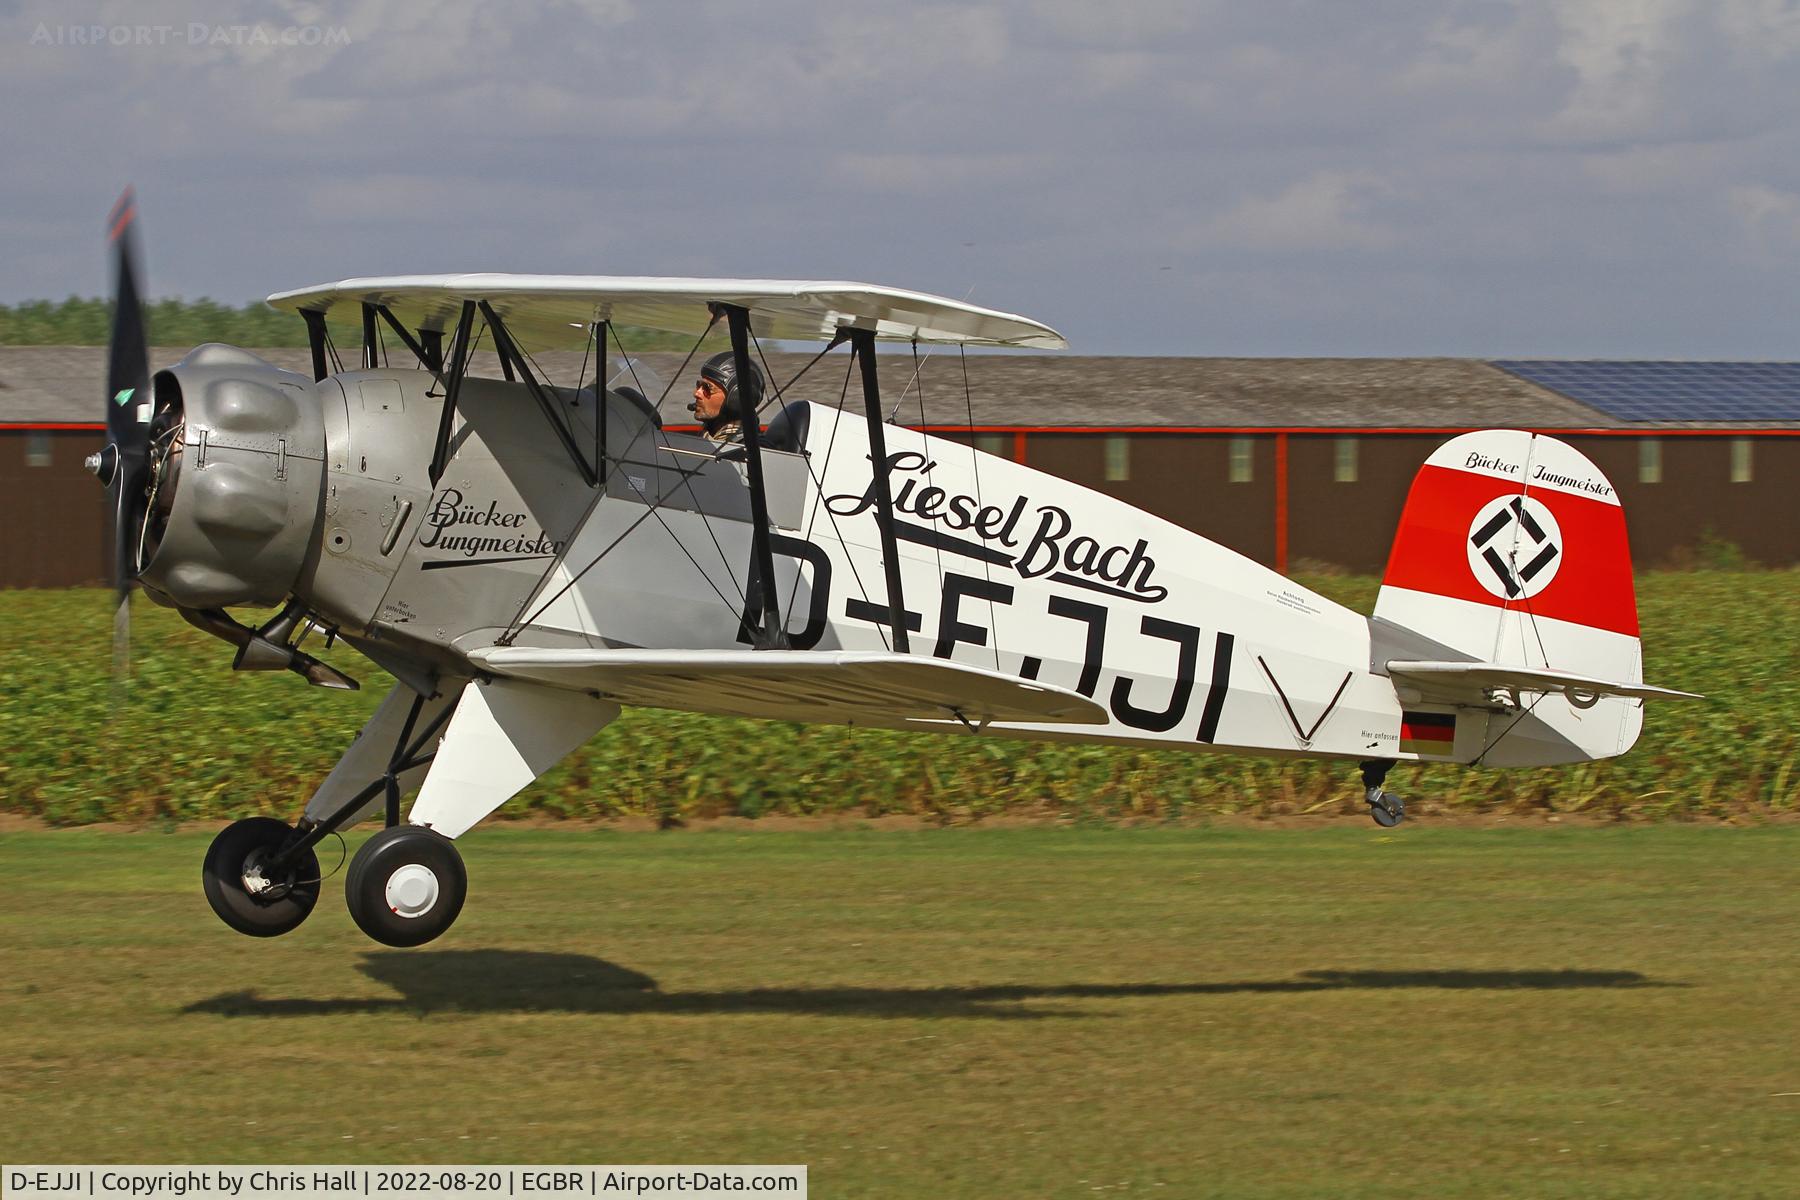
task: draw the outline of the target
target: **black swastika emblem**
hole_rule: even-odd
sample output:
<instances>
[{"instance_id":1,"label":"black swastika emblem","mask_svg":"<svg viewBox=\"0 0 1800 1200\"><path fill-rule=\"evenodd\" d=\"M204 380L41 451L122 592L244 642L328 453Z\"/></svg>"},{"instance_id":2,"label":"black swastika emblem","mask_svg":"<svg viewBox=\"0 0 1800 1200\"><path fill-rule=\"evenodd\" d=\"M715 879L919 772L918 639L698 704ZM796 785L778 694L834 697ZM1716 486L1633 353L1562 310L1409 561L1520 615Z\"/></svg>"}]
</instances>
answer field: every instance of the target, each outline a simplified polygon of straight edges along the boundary
<instances>
[{"instance_id":1,"label":"black swastika emblem","mask_svg":"<svg viewBox=\"0 0 1800 1200\"><path fill-rule=\"evenodd\" d=\"M1527 598L1542 591L1556 574L1563 556L1561 531L1551 511L1543 503L1526 496L1498 497L1480 509L1471 525L1468 546L1470 568L1486 591L1507 600Z\"/></svg>"}]
</instances>

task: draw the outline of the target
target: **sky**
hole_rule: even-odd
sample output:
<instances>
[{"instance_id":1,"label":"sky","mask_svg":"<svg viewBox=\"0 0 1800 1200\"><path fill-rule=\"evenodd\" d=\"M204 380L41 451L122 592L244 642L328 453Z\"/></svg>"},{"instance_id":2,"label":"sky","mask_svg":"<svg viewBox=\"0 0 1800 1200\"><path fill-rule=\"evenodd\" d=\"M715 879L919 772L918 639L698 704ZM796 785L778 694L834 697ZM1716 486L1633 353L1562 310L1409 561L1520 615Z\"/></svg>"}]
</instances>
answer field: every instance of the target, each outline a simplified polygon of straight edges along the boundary
<instances>
[{"instance_id":1,"label":"sky","mask_svg":"<svg viewBox=\"0 0 1800 1200\"><path fill-rule=\"evenodd\" d=\"M0 2L0 302L106 292L103 218L126 182L137 187L150 295L243 300L355 275L467 271L843 278L936 292L1043 320L1089 354L1800 359L1800 0L1570 0L1560 3L1369 0L1047 0L976 4L548 0L527 6L472 0Z\"/></svg>"}]
</instances>

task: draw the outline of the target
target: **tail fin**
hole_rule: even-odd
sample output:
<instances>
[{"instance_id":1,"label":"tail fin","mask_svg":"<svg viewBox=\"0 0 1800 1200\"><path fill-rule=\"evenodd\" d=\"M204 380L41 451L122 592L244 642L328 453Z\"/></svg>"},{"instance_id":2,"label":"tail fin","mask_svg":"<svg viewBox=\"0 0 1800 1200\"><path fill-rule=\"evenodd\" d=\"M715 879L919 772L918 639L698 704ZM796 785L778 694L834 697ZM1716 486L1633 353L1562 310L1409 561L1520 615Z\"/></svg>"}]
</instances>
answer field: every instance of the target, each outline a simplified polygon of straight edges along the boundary
<instances>
[{"instance_id":1,"label":"tail fin","mask_svg":"<svg viewBox=\"0 0 1800 1200\"><path fill-rule=\"evenodd\" d=\"M1414 478L1376 605L1375 618L1406 628L1473 660L1634 683L1643 681L1638 621L1624 514L1615 491L1600 470L1579 452L1555 438L1518 431L1493 430L1461 435L1435 450ZM1575 742L1581 751L1546 759L1547 745L1522 760L1510 753L1487 760L1558 761L1622 753L1634 741L1642 718L1638 701L1609 699L1590 711L1573 708L1562 698L1549 697L1532 710L1551 730L1519 729L1522 741L1543 741L1545 734Z\"/></svg>"}]
</instances>

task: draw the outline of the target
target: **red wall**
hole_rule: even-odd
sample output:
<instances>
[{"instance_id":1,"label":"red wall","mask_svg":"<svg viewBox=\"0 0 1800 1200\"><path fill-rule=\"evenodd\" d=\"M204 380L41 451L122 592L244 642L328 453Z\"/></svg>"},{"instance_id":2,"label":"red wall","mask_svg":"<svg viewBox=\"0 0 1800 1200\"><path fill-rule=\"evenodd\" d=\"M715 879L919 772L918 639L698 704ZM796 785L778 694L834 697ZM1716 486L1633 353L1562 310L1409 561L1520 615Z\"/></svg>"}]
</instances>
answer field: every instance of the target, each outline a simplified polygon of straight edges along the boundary
<instances>
[{"instance_id":1,"label":"red wall","mask_svg":"<svg viewBox=\"0 0 1800 1200\"><path fill-rule=\"evenodd\" d=\"M1380 573L1413 475L1430 451L1455 432L1357 432L1357 481L1335 482L1336 432L1128 430L1129 479L1105 480L1107 431L1008 431L996 431L1014 451L1022 440L1025 463L1123 499L1269 565L1278 565L1277 453L1284 439L1287 459L1286 566L1298 570L1314 563ZM1559 433L1607 473L1624 503L1634 559L1639 566L1684 565L1706 558L1706 544L1730 543L1755 562L1778 566L1800 563L1800 437L1762 434L1662 431L1663 483L1638 483L1640 436ZM105 493L81 465L84 457L104 443L100 429L38 429L50 442L50 465L27 465L31 429L0 427L0 587L46 587L104 583L107 571ZM1237 435L1253 438L1253 480L1229 482L1229 446ZM1730 483L1731 440L1741 435L1753 441L1753 478L1746 483Z\"/></svg>"},{"instance_id":2,"label":"red wall","mask_svg":"<svg viewBox=\"0 0 1800 1200\"><path fill-rule=\"evenodd\" d=\"M95 429L29 431L11 427L0 430L0 587L48 587L98 584L106 581L108 549L105 491L83 466L83 458L104 446L104 431ZM49 443L50 465L38 466L27 464L32 431Z\"/></svg>"}]
</instances>

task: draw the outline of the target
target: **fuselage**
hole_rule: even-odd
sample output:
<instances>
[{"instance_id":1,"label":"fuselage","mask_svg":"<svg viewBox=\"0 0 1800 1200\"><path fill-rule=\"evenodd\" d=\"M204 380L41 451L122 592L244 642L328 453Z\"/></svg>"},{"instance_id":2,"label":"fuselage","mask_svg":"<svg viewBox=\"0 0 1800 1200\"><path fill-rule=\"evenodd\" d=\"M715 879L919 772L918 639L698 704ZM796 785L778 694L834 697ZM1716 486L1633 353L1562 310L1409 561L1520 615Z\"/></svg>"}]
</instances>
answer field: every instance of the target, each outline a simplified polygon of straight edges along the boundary
<instances>
[{"instance_id":1,"label":"fuselage","mask_svg":"<svg viewBox=\"0 0 1800 1200\"><path fill-rule=\"evenodd\" d=\"M501 639L520 645L707 649L743 647L752 555L746 466L699 436L658 430L644 410L611 394L603 440L595 437L592 391L560 393L579 442L603 441L609 467L603 489L589 489L519 385L471 378L459 398L463 426L449 470L434 489L423 476L437 409L422 371L350 371L322 382L330 463L323 546L302 594L383 664L471 675L463 654ZM1285 754L1400 757L1402 707L1391 680L1371 669L1368 620L1237 553L1121 501L946 438L886 427L906 649L1077 690L1108 710L1105 725L993 727L1010 735ZM866 426L861 415L810 405L805 442L797 451L764 451L778 608L797 648L896 650Z\"/></svg>"}]
</instances>

